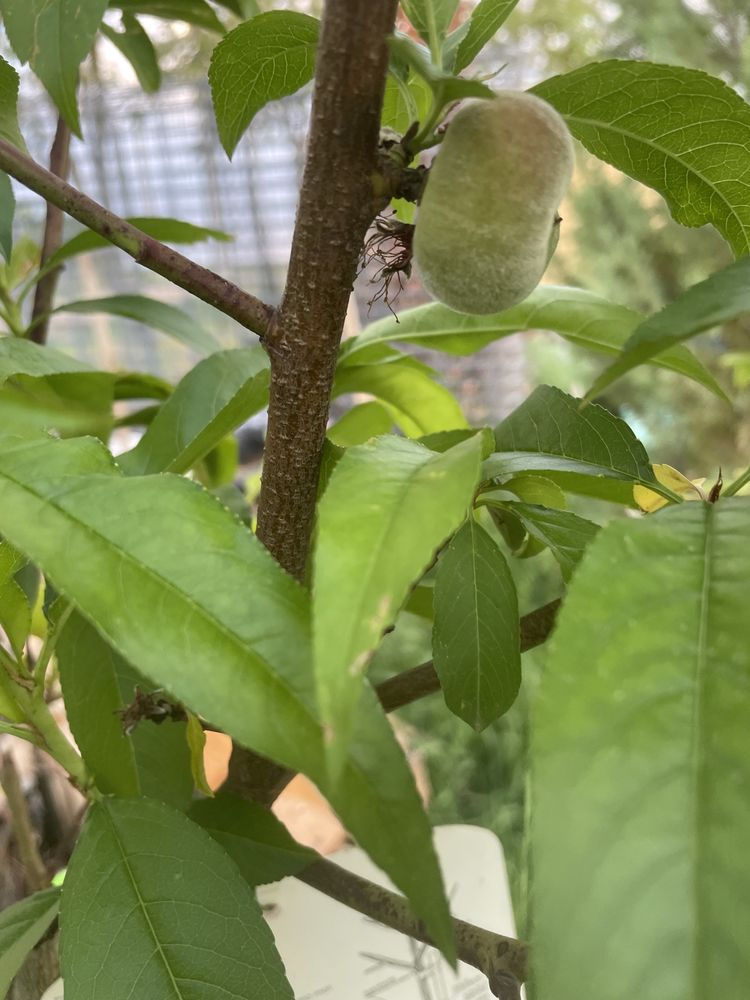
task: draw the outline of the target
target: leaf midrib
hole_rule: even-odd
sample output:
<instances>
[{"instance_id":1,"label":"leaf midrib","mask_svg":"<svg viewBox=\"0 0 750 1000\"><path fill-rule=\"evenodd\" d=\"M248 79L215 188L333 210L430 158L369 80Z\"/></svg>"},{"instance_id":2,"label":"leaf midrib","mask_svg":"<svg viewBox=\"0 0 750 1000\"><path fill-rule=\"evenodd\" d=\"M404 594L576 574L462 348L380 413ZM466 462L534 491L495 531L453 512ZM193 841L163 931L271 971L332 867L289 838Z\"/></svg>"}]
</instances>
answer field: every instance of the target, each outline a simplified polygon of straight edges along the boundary
<instances>
[{"instance_id":1,"label":"leaf midrib","mask_svg":"<svg viewBox=\"0 0 750 1000\"><path fill-rule=\"evenodd\" d=\"M111 828L113 840L120 853L124 868L149 932L169 978L170 983L178 1000L185 1000L185 996L180 990L171 965L164 951L159 937L149 915L145 900L142 895L123 844L113 819L108 809L103 805L103 811Z\"/></svg>"},{"instance_id":2,"label":"leaf midrib","mask_svg":"<svg viewBox=\"0 0 750 1000\"><path fill-rule=\"evenodd\" d=\"M440 464L440 459L444 459L444 454L432 456L411 470L408 479L399 485L396 494L396 498L398 502L391 504L391 509L386 518L384 526L378 535L376 545L372 546L369 558L366 563L366 570L362 572L361 578L367 580L371 578L374 568L380 560L384 542L391 534L393 526L406 503L405 499L428 467L434 464ZM349 634L347 645L348 652L342 658L348 667L360 653L352 654L351 650L354 643L353 637L356 633L356 629L364 618L363 610L365 602L364 598L365 588L362 587L356 609L356 615L352 614L351 621L356 625ZM389 615L393 609L389 603ZM325 674L330 675L330 668Z\"/></svg>"},{"instance_id":3,"label":"leaf midrib","mask_svg":"<svg viewBox=\"0 0 750 1000\"><path fill-rule=\"evenodd\" d=\"M691 752L692 814L691 847L693 906L693 938L691 954L691 994L698 1000L698 984L700 980L701 964L699 957L702 936L701 905L702 859L704 852L701 817L705 813L701 806L706 786L706 771L705 748L706 744L704 704L708 655L708 627L710 608L714 534L714 506L707 503L705 513L705 534L702 564L703 576L701 588L696 657L694 673L694 702L693 706Z\"/></svg>"},{"instance_id":4,"label":"leaf midrib","mask_svg":"<svg viewBox=\"0 0 750 1000\"><path fill-rule=\"evenodd\" d=\"M578 464L582 467L580 472L576 470L568 470L583 475L590 475L594 478L608 478L645 485L659 492L660 483L648 480L616 467L593 463L579 458L546 451L527 451L500 451L493 453L490 459L497 457L502 460L512 461L513 459L534 458L564 461ZM497 475L505 475L504 471ZM557 471L553 469L549 471Z\"/></svg>"},{"instance_id":5,"label":"leaf midrib","mask_svg":"<svg viewBox=\"0 0 750 1000\"><path fill-rule=\"evenodd\" d=\"M86 522L81 520L63 507L37 492L4 471L0 471L0 477L4 477L22 491L30 494L43 504L49 504L64 519L66 518L90 535L107 546L127 563L133 566L151 580L156 581L197 611L203 622L221 634L244 654L250 654L264 673L288 695L295 703L301 707L308 718L319 729L318 723L283 675L276 673L268 662L231 629L213 615L200 603L188 595L174 583L144 563ZM118 647L114 640L108 637L114 648ZM97 628L103 628L101 623L96 623ZM122 655L127 659L127 655L123 651Z\"/></svg>"},{"instance_id":6,"label":"leaf midrib","mask_svg":"<svg viewBox=\"0 0 750 1000\"><path fill-rule=\"evenodd\" d=\"M475 640L477 657L475 708L474 729L483 722L480 707L482 703L481 694L481 659L481 644L479 602L479 588L477 568L477 547L475 543L475 532L478 526L474 520L473 514L469 516L469 522L470 528L472 576L473 582L472 603L474 607Z\"/></svg>"},{"instance_id":7,"label":"leaf midrib","mask_svg":"<svg viewBox=\"0 0 750 1000\"><path fill-rule=\"evenodd\" d=\"M42 503L49 503L63 517L67 516L75 523L98 539L102 539L116 551L128 558L128 554L84 522L80 521L62 508L53 504L50 500L36 493L4 472L0 472L0 477L3 476L21 490L29 493ZM252 655L268 674L302 710L320 735L321 729L320 724L283 676L276 673L265 660L252 650ZM392 805L381 798L378 787L373 781L370 775L351 754L346 757L347 765L352 771L370 791L374 799L384 804L390 809ZM216 627L218 631L226 635L235 645L239 645L243 652L247 652L247 647L239 637L216 619L201 605L186 598L201 613L207 623ZM164 583L178 595L184 597L183 592L148 567L143 566L136 561L136 566L142 566L144 572L154 579ZM304 773L310 774L311 768L303 768ZM118 649L117 645L108 638L114 649ZM102 627L97 623L97 629Z\"/></svg>"}]
</instances>

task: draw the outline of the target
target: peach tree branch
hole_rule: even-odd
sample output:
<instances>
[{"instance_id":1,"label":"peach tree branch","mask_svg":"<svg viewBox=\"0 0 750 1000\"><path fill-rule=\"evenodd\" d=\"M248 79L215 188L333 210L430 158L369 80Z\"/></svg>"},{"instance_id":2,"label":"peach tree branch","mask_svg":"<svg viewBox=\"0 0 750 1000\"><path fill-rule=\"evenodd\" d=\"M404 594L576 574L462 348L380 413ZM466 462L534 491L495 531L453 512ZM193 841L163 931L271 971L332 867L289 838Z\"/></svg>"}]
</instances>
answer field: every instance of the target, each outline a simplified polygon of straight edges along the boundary
<instances>
[{"instance_id":1,"label":"peach tree branch","mask_svg":"<svg viewBox=\"0 0 750 1000\"><path fill-rule=\"evenodd\" d=\"M138 263L174 283L233 319L252 332L264 337L269 327L273 312L272 307L215 273L146 234L122 218L116 215L26 155L6 140L0 139L0 168L19 182L129 255Z\"/></svg>"},{"instance_id":2,"label":"peach tree branch","mask_svg":"<svg viewBox=\"0 0 750 1000\"><path fill-rule=\"evenodd\" d=\"M28 336L35 343L42 344L46 342L55 293L61 269L57 267L46 271L39 279L36 288L31 316L32 328ZM61 208L51 202L47 202L47 208L40 264L42 270L61 245L63 233L64 213ZM63 180L67 180L70 166L70 146L71 134L69 126L60 115L50 155L50 172Z\"/></svg>"},{"instance_id":3,"label":"peach tree branch","mask_svg":"<svg viewBox=\"0 0 750 1000\"><path fill-rule=\"evenodd\" d=\"M345 869L325 859L314 862L295 877L350 908L391 928L427 944L432 942L423 925L414 915L407 900L403 897ZM518 1000L520 985L527 976L527 946L519 940L501 935L454 918L458 958L484 974L494 995L502 1000Z\"/></svg>"}]
</instances>

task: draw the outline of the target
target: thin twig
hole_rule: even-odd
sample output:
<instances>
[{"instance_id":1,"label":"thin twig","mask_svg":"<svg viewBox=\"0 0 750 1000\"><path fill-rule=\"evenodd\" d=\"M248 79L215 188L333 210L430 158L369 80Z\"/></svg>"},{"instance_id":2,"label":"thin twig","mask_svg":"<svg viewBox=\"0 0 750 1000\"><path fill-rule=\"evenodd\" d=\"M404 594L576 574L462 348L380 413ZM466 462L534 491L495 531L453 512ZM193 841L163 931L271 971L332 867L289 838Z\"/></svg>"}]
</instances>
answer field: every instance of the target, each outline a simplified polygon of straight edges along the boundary
<instances>
[{"instance_id":1,"label":"thin twig","mask_svg":"<svg viewBox=\"0 0 750 1000\"><path fill-rule=\"evenodd\" d=\"M17 769L10 753L4 753L0 767L0 782L6 797L11 818L13 830L20 858L23 865L27 886L31 893L49 886L49 875L39 852L37 837L32 825L25 796L22 789Z\"/></svg>"},{"instance_id":2,"label":"thin twig","mask_svg":"<svg viewBox=\"0 0 750 1000\"><path fill-rule=\"evenodd\" d=\"M31 319L33 326L28 338L38 344L46 343L57 283L62 269L57 267L45 272L37 283L33 305ZM57 205L47 201L47 208L43 242L40 263L41 270L62 245L64 213ZM70 147L71 135L70 128L60 115L50 155L50 172L63 180L67 180L70 164Z\"/></svg>"},{"instance_id":3,"label":"thin twig","mask_svg":"<svg viewBox=\"0 0 750 1000\"><path fill-rule=\"evenodd\" d=\"M111 212L36 162L5 140L0 139L0 168L24 185L126 253L143 266L160 275L226 314L246 328L262 337L266 334L273 314L272 307L215 273L146 234L125 220Z\"/></svg>"},{"instance_id":4,"label":"thin twig","mask_svg":"<svg viewBox=\"0 0 750 1000\"><path fill-rule=\"evenodd\" d=\"M415 917L407 900L403 897L379 886L325 859L321 859L309 866L295 877L362 914L402 933L428 944L433 944L422 922ZM518 983L526 980L527 946L519 940L498 934L454 918L458 958L486 975L491 989L497 997L508 998L518 994Z\"/></svg>"}]
</instances>

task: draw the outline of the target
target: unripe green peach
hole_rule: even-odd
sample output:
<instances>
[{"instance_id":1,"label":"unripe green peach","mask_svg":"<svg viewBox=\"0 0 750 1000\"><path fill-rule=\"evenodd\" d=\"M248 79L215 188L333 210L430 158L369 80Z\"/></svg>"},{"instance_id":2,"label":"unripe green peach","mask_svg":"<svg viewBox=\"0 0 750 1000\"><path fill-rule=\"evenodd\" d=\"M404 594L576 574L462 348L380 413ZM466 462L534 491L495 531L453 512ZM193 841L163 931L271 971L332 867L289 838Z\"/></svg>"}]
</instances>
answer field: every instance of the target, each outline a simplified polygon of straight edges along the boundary
<instances>
[{"instance_id":1,"label":"unripe green peach","mask_svg":"<svg viewBox=\"0 0 750 1000\"><path fill-rule=\"evenodd\" d=\"M447 306L461 312L487 314L501 311L523 300L538 285L556 245L559 229L558 207L570 181L574 160L572 140L564 120L549 104L529 93L507 91L498 93L494 99L471 101L461 108L450 123L430 173L419 210L414 237L414 258L428 292Z\"/></svg>"}]
</instances>

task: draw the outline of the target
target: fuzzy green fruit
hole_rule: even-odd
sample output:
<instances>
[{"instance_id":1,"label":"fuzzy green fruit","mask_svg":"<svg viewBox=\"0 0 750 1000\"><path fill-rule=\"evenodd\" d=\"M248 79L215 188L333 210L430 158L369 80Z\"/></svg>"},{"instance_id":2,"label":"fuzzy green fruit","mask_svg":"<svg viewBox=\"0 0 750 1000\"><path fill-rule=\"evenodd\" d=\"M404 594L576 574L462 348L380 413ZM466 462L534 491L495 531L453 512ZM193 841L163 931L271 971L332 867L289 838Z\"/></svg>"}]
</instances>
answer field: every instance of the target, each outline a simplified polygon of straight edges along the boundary
<instances>
[{"instance_id":1,"label":"fuzzy green fruit","mask_svg":"<svg viewBox=\"0 0 750 1000\"><path fill-rule=\"evenodd\" d=\"M559 232L557 210L570 181L574 159L572 139L563 119L549 104L528 93L504 91L493 99L468 102L452 119L430 173L419 210L414 237L414 258L426 288L434 297L451 308L464 313L488 314L503 311L527 297L540 281L556 245Z\"/></svg>"}]
</instances>

